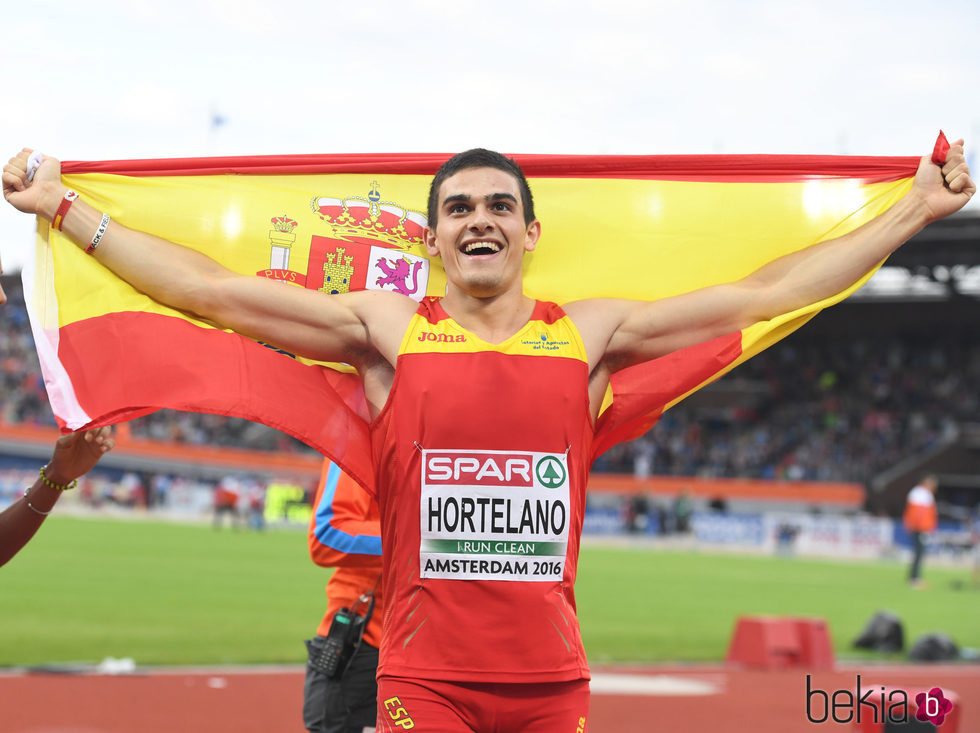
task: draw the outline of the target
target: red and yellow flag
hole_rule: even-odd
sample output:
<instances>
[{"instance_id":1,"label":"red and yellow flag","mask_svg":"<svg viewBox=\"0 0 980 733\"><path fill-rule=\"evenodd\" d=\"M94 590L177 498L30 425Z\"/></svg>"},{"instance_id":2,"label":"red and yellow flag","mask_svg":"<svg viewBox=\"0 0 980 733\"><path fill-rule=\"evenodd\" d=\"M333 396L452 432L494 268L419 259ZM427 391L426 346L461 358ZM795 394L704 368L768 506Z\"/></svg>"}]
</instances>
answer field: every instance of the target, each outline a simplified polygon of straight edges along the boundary
<instances>
[{"instance_id":1,"label":"red and yellow flag","mask_svg":"<svg viewBox=\"0 0 980 733\"><path fill-rule=\"evenodd\" d=\"M742 277L779 256L847 232L883 213L908 190L919 159L824 156L583 156L515 155L530 180L543 233L537 249L525 258L525 287L529 296L561 303L588 297L662 298ZM237 272L331 293L364 288L386 288L416 299L445 292L445 276L438 261L427 260L421 241L429 179L447 155L321 155L309 156L74 162L63 164L64 183L123 224L198 249ZM347 364L324 365L295 357L156 303L118 278L40 221L33 270L24 274L37 344L53 411L64 430L114 423L162 408L219 413L260 421L300 438L336 461L362 483L370 479L366 405L358 378ZM832 298L615 375L597 428L596 455L648 429L667 407L799 327L821 309L846 297L868 276Z\"/></svg>"}]
</instances>

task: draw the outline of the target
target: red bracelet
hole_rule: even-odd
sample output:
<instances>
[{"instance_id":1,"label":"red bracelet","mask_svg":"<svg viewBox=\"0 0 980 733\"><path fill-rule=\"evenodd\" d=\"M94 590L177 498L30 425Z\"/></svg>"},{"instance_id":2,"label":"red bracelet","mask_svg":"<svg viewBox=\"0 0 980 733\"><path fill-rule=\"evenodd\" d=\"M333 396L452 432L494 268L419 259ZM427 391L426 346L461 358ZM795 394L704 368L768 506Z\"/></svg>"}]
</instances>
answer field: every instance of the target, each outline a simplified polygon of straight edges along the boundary
<instances>
[{"instance_id":1,"label":"red bracelet","mask_svg":"<svg viewBox=\"0 0 980 733\"><path fill-rule=\"evenodd\" d=\"M52 227L59 232L62 229L63 221L73 202L78 198L78 194L71 190L67 190L52 220Z\"/></svg>"}]
</instances>

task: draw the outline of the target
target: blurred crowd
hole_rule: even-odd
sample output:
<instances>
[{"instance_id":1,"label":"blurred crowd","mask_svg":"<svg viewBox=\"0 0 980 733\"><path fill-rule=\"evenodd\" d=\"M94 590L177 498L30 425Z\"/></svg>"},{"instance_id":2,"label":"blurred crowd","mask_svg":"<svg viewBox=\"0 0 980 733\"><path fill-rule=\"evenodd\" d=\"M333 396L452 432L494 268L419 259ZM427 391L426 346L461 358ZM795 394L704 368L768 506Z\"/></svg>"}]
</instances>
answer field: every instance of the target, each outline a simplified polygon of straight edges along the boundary
<instances>
[{"instance_id":1,"label":"blurred crowd","mask_svg":"<svg viewBox=\"0 0 980 733\"><path fill-rule=\"evenodd\" d=\"M639 474L864 482L909 456L932 448L956 435L960 425L977 419L980 409L980 344L953 344L939 337L930 342L918 337L913 341L870 334L860 340L812 342L805 333L797 333L738 367L722 381L731 406L715 409L681 403L668 412L646 436L612 450L602 458L602 470Z\"/></svg>"},{"instance_id":2,"label":"blurred crowd","mask_svg":"<svg viewBox=\"0 0 980 733\"><path fill-rule=\"evenodd\" d=\"M23 290L19 278L3 277L3 288L8 297L8 304L0 309L0 420L6 423L24 423L46 425L55 425L48 403L23 298Z\"/></svg>"},{"instance_id":3,"label":"blurred crowd","mask_svg":"<svg viewBox=\"0 0 980 733\"><path fill-rule=\"evenodd\" d=\"M933 447L956 433L958 426L980 415L980 346L975 343L951 343L944 338L907 340L870 333L858 340L814 340L804 329L740 366L722 380L726 397L721 406L698 396L673 408L642 438L616 447L600 458L595 470L645 475L669 475L867 482L871 477L908 456ZM9 423L55 424L47 402L18 278L5 277L2 281L10 302L0 310L0 420ZM274 451L312 451L303 444L271 428L235 418L163 410L129 423L133 437Z\"/></svg>"}]
</instances>

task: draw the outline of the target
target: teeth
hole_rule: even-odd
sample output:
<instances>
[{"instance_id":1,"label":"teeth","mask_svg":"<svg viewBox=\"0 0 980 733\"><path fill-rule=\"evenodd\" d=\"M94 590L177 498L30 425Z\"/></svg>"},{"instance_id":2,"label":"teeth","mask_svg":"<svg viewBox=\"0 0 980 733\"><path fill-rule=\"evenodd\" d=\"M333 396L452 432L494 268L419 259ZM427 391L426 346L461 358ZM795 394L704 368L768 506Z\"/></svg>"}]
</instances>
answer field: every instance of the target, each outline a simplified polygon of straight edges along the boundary
<instances>
[{"instance_id":1,"label":"teeth","mask_svg":"<svg viewBox=\"0 0 980 733\"><path fill-rule=\"evenodd\" d=\"M479 249L489 249L495 253L500 251L500 248L498 244L494 242L485 242L480 241L476 242L472 242L466 245L463 252L469 253Z\"/></svg>"}]
</instances>

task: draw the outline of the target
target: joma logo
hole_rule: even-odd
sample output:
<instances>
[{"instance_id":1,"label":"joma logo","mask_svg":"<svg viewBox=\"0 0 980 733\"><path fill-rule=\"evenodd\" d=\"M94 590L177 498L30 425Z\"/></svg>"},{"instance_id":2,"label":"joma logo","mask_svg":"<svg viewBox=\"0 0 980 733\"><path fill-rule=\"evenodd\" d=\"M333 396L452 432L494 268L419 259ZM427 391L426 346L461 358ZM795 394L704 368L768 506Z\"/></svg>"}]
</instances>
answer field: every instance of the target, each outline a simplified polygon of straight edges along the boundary
<instances>
[{"instance_id":1,"label":"joma logo","mask_svg":"<svg viewBox=\"0 0 980 733\"><path fill-rule=\"evenodd\" d=\"M422 332L417 340L421 342L428 341L436 342L461 343L466 341L466 337L463 335L441 334L443 333L438 334L431 332Z\"/></svg>"}]
</instances>

